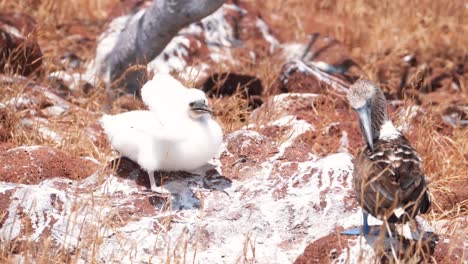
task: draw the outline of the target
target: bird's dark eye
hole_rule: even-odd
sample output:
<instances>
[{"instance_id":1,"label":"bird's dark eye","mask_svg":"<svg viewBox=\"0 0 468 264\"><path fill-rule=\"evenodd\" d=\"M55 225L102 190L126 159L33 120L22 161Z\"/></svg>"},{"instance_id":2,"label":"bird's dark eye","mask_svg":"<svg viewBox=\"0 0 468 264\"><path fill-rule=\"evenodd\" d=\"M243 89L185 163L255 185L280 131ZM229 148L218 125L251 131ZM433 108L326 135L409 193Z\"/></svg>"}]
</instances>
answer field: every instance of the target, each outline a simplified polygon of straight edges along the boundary
<instances>
[{"instance_id":1,"label":"bird's dark eye","mask_svg":"<svg viewBox=\"0 0 468 264\"><path fill-rule=\"evenodd\" d=\"M192 102L188 104L190 105L188 106L193 107L194 106L194 102Z\"/></svg>"}]
</instances>

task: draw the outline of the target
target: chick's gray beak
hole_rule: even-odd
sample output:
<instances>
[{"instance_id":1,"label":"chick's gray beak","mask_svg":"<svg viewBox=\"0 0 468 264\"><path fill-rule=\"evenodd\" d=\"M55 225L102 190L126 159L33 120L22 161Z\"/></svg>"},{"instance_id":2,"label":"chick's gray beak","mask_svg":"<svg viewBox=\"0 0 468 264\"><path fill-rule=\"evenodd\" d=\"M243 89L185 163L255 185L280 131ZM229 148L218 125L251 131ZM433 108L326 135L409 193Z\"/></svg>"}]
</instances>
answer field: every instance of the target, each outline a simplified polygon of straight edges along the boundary
<instances>
[{"instance_id":1,"label":"chick's gray beak","mask_svg":"<svg viewBox=\"0 0 468 264\"><path fill-rule=\"evenodd\" d=\"M201 99L202 100L199 100L192 102L189 104L190 110L201 114L203 113L207 113L211 114L212 112L212 111L208 106L205 100Z\"/></svg>"},{"instance_id":2,"label":"chick's gray beak","mask_svg":"<svg viewBox=\"0 0 468 264\"><path fill-rule=\"evenodd\" d=\"M373 138L371 126L371 122L370 107L367 105L364 106L356 110L358 114L360 121L361 127L361 131L366 142L369 148L373 151Z\"/></svg>"}]
</instances>

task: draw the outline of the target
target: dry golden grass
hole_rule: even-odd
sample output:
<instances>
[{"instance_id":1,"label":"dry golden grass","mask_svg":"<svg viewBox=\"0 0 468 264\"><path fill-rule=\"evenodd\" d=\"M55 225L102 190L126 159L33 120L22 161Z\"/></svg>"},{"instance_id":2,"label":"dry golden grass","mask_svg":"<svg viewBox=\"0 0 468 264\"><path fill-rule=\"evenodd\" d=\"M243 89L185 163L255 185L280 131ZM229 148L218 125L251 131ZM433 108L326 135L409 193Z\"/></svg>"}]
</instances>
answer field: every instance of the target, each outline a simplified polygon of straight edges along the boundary
<instances>
[{"instance_id":1,"label":"dry golden grass","mask_svg":"<svg viewBox=\"0 0 468 264\"><path fill-rule=\"evenodd\" d=\"M468 12L463 1L440 1L434 0L412 1L396 0L372 1L368 0L348 1L320 1L294 0L290 1L274 0L269 1L245 0L247 4L257 5L263 16L274 14L276 22L289 32L273 32L286 36L288 42L302 41L311 33L307 24L313 16L313 23L326 24L327 28L320 25L320 30L341 40L369 78L377 82L390 94L396 94L401 75L402 57L408 54L416 54L420 62L429 64L436 63L446 69L452 69L459 63L467 63L466 52L468 45ZM44 73L33 76L31 80L45 86L52 84L44 77L48 73L66 68L59 58L68 50L89 61L94 55L97 35L103 30L111 6L117 4L119 0L84 0L72 1L32 0L20 1L0 0L0 10L22 12L32 16L38 23L37 34L44 56ZM56 147L76 156L92 156L105 164L111 152L109 146L95 145L85 134L84 129L97 120L102 114L105 90L101 85L89 93L79 91L69 99L75 107L59 117L49 119L50 127L62 129L63 141L57 142L46 138L38 132L37 126L29 129L19 122L27 116L27 111L7 110L1 127L7 130L6 142L16 145L46 145ZM453 127L448 133L437 120L443 112L444 106L435 107L427 106L423 119L414 123L410 137L412 144L423 157L426 172L431 181L431 190L449 193L466 185L468 166L468 130L462 127ZM239 63L228 66L237 72L256 76L261 79L267 95L278 76L282 65L280 55L260 54L254 62L247 52L233 49L233 54ZM226 134L248 124L246 118L250 113L247 100L238 94L227 100L215 99L212 104ZM322 117L315 125L318 132L303 140L316 152L323 154L336 151L327 133L322 133L330 123L340 118L334 110L333 98L325 98L327 104L320 105L314 110ZM434 220L451 220L468 215L468 197L464 196L450 206L440 204L436 198L433 212L427 215ZM73 258L67 257L64 248L55 252L50 245L50 241L44 241L40 263L61 262L75 263L79 252ZM21 96L28 84L24 82L2 86L1 103ZM255 247L251 237L246 236L243 261L248 262L255 258ZM186 252L187 244L181 243L172 253L168 251L167 263L177 260ZM466 96L468 88L468 77L466 73L460 77L461 96ZM14 261L10 258L11 249L0 247L0 262ZM101 245L101 239L97 230L94 240L84 241L94 247L94 253ZM90 38L80 42L72 34L76 30L84 30ZM272 117L266 114L263 119L254 121L258 128ZM226 70L218 66L213 72ZM112 112L124 111L117 106ZM37 253L31 243L30 252ZM105 224L118 225L110 220ZM169 225L170 219L162 224ZM408 100L405 105L411 104Z\"/></svg>"},{"instance_id":2,"label":"dry golden grass","mask_svg":"<svg viewBox=\"0 0 468 264\"><path fill-rule=\"evenodd\" d=\"M465 35L468 31L468 10L464 6L464 1L454 1L448 2L428 0L420 1L388 0L380 1L363 0L353 1L311 1L295 0L286 2L278 0L268 1L258 4L256 0L245 1L258 6L262 15L274 14L273 25L287 31L279 33L280 37L286 34L289 42L299 41L303 42L307 35L316 32L332 35L343 43L370 79L376 81L389 91L395 92L401 76L402 56L409 54L415 54L420 62L430 63L434 60L438 60L447 68L453 69L457 63L466 63L465 51L468 44L468 39ZM467 79L465 75L461 81L463 89L466 93L467 85ZM386 78L382 78L382 68L385 68Z\"/></svg>"}]
</instances>

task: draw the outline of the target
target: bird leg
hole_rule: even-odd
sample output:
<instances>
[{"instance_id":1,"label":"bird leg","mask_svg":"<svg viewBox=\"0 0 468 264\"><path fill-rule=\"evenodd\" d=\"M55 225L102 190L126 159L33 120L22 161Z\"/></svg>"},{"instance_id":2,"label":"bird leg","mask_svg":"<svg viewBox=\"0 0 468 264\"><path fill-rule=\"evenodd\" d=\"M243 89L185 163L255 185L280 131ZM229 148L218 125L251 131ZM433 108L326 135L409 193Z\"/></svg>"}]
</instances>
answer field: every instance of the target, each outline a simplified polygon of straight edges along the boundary
<instances>
[{"instance_id":1,"label":"bird leg","mask_svg":"<svg viewBox=\"0 0 468 264\"><path fill-rule=\"evenodd\" d=\"M368 213L367 213L363 211L363 223L362 227L358 228L355 228L343 231L344 232L341 232L342 235L357 236L361 235L368 236L368 235L377 236L379 235L379 229L375 228L371 228L368 223ZM371 230L373 231L371 234Z\"/></svg>"},{"instance_id":2,"label":"bird leg","mask_svg":"<svg viewBox=\"0 0 468 264\"><path fill-rule=\"evenodd\" d=\"M160 195L166 196L171 194L170 191L166 190L162 185L159 187L157 186L155 177L154 176L154 171L148 171L148 174L150 182L150 189L151 191Z\"/></svg>"},{"instance_id":3,"label":"bird leg","mask_svg":"<svg viewBox=\"0 0 468 264\"><path fill-rule=\"evenodd\" d=\"M150 187L151 191L156 192L157 192L157 187L156 182L154 176L154 171L148 171L149 178L150 182Z\"/></svg>"},{"instance_id":4,"label":"bird leg","mask_svg":"<svg viewBox=\"0 0 468 264\"><path fill-rule=\"evenodd\" d=\"M370 232L370 226L368 224L368 213L364 212L363 213L363 222L362 231L364 235L368 235Z\"/></svg>"}]
</instances>

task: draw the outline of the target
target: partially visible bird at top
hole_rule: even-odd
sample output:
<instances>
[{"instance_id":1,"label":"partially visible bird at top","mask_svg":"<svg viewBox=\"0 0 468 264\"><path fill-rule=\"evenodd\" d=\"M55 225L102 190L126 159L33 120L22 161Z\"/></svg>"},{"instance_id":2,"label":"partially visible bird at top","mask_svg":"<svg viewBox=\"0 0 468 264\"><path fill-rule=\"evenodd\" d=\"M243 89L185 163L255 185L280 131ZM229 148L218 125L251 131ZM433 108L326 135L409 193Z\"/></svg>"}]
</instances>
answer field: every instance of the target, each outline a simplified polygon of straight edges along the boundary
<instances>
[{"instance_id":1,"label":"partially visible bird at top","mask_svg":"<svg viewBox=\"0 0 468 264\"><path fill-rule=\"evenodd\" d=\"M421 157L411 146L407 139L394 126L387 113L385 96L377 85L367 80L360 80L350 86L347 96L349 104L358 113L360 129L367 146L356 158L353 179L354 189L359 203L363 210L363 224L362 229L354 229L345 231L341 234L350 235L369 234L371 230L368 224L368 214L369 214L392 225L396 223L405 223L412 220L419 213L426 213L430 207L431 201Z\"/></svg>"},{"instance_id":2,"label":"partially visible bird at top","mask_svg":"<svg viewBox=\"0 0 468 264\"><path fill-rule=\"evenodd\" d=\"M155 171L189 171L201 167L217 154L223 138L222 130L218 123L211 118L212 111L208 106L208 101L204 93L200 90L187 88L171 76L167 74L159 74L143 86L141 92L143 101L150 110L131 111L115 115L105 115L101 117L100 122L113 148L121 154L138 163L142 168L148 172L152 191L158 191L154 175Z\"/></svg>"}]
</instances>

